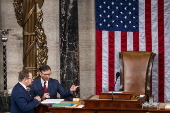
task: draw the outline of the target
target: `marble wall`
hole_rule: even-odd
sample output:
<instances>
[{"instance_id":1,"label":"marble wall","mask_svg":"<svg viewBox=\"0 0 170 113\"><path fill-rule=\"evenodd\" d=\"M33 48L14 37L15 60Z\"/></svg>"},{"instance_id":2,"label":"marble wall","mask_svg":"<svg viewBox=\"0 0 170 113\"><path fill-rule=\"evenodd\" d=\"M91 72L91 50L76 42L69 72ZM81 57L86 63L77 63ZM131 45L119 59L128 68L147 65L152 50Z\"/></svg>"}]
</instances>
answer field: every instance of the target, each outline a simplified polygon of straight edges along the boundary
<instances>
[{"instance_id":1,"label":"marble wall","mask_svg":"<svg viewBox=\"0 0 170 113\"><path fill-rule=\"evenodd\" d=\"M96 93L95 92L95 22L94 1L92 0L78 0L78 18L79 24L78 22L79 32L79 61L80 69L80 97L82 98L86 98L91 95ZM22 60L23 54L22 49L23 45L22 32L22 28L19 26L15 17L14 9L13 4L13 0L0 0L0 29L12 29L8 37L7 48L7 75L8 80L7 82L8 88L12 88L18 81L18 72L22 70L23 65L22 64ZM42 8L43 13L43 27L45 31L45 33L47 37L47 45L49 50L48 55L48 59L47 63L52 69L52 73L51 77L60 80L60 65L59 42L59 0L44 0L44 4ZM0 92L3 91L3 72L2 47L2 43L0 40Z\"/></svg>"}]
</instances>

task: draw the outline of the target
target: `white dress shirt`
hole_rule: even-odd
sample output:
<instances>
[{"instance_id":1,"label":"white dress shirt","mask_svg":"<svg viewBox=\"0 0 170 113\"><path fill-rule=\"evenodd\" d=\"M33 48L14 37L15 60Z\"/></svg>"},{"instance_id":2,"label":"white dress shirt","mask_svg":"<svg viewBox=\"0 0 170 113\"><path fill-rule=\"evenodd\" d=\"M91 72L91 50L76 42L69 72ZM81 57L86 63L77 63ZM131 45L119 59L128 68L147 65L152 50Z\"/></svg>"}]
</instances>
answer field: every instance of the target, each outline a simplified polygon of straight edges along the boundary
<instances>
[{"instance_id":1,"label":"white dress shirt","mask_svg":"<svg viewBox=\"0 0 170 113\"><path fill-rule=\"evenodd\" d=\"M27 90L27 87L23 84L20 82L19 83L25 88L23 89Z\"/></svg>"},{"instance_id":2,"label":"white dress shirt","mask_svg":"<svg viewBox=\"0 0 170 113\"><path fill-rule=\"evenodd\" d=\"M41 77L41 82L43 88L44 86L44 82L45 82ZM48 81L46 81L46 87L48 90Z\"/></svg>"}]
</instances>

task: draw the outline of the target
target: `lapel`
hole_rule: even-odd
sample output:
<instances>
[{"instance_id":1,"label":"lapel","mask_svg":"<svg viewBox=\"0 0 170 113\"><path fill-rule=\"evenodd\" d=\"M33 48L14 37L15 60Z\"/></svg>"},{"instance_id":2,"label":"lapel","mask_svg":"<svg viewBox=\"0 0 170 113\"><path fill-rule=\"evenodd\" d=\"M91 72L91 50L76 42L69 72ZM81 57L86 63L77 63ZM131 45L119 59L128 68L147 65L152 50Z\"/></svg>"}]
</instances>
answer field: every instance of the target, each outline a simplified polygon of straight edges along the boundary
<instances>
[{"instance_id":1,"label":"lapel","mask_svg":"<svg viewBox=\"0 0 170 113\"><path fill-rule=\"evenodd\" d=\"M53 80L49 79L48 84L48 92L49 94L52 90L53 89L52 85L52 81Z\"/></svg>"},{"instance_id":2,"label":"lapel","mask_svg":"<svg viewBox=\"0 0 170 113\"><path fill-rule=\"evenodd\" d=\"M23 91L24 92L28 95L29 98L31 98L29 92L27 92L25 88L19 83L18 84L18 85Z\"/></svg>"},{"instance_id":3,"label":"lapel","mask_svg":"<svg viewBox=\"0 0 170 113\"><path fill-rule=\"evenodd\" d=\"M41 94L44 94L43 87L42 88L41 78L38 78L37 82L38 88Z\"/></svg>"}]
</instances>

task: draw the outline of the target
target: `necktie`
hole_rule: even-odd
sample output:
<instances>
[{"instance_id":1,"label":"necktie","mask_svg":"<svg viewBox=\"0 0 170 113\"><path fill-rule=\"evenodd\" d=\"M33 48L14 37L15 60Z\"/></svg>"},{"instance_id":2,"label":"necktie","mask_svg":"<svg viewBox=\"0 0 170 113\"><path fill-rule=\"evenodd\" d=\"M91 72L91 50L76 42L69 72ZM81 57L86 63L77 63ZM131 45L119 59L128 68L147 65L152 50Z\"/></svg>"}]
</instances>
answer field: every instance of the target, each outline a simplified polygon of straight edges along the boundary
<instances>
[{"instance_id":1,"label":"necktie","mask_svg":"<svg viewBox=\"0 0 170 113\"><path fill-rule=\"evenodd\" d=\"M44 83L44 88L43 86L44 93L47 93L46 80Z\"/></svg>"}]
</instances>

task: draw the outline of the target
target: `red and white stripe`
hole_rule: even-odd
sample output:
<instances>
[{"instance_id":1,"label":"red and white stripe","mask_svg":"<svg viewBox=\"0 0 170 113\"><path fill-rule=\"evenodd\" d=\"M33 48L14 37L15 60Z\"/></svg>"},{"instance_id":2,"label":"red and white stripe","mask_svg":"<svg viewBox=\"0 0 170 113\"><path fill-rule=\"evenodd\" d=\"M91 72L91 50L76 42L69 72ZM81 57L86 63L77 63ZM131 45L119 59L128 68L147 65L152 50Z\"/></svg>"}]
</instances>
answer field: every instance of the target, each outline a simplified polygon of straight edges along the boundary
<instances>
[{"instance_id":1,"label":"red and white stripe","mask_svg":"<svg viewBox=\"0 0 170 113\"><path fill-rule=\"evenodd\" d=\"M156 55L153 65L152 80L152 93L154 96L154 100L158 102L165 102L170 101L170 32L170 27L169 29L170 23L170 0L139 0L139 32L112 31L102 31L96 30L96 92L97 94L104 91L114 90L115 73L120 71L118 52L123 51L128 51L132 50L137 51L151 51L157 54ZM119 88L119 81L118 81L115 88L117 91Z\"/></svg>"}]
</instances>

